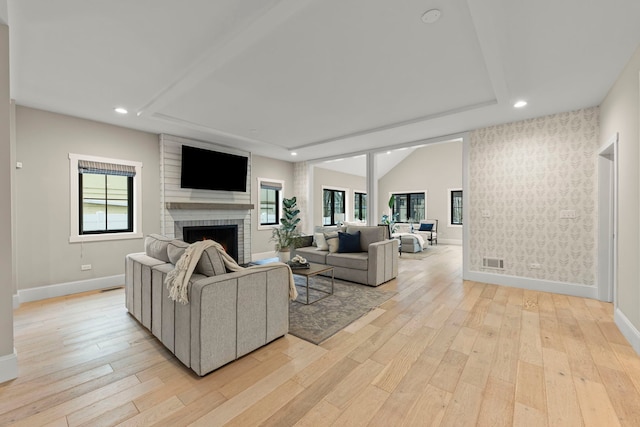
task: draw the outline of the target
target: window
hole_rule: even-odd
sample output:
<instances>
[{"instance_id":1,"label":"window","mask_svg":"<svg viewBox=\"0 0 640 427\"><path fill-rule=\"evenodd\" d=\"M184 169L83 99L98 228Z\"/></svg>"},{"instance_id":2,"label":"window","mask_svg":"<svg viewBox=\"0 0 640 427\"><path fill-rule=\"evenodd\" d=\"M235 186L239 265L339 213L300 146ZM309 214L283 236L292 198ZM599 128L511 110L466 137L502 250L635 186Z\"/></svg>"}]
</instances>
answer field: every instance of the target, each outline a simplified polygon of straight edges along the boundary
<instances>
[{"instance_id":1,"label":"window","mask_svg":"<svg viewBox=\"0 0 640 427\"><path fill-rule=\"evenodd\" d=\"M448 189L449 195L449 216L449 226L462 226L463 222L463 194L462 189Z\"/></svg>"},{"instance_id":2,"label":"window","mask_svg":"<svg viewBox=\"0 0 640 427\"><path fill-rule=\"evenodd\" d=\"M259 193L259 226L271 226L278 225L280 221L282 193L283 189L283 183L280 181L257 178L260 190Z\"/></svg>"},{"instance_id":3,"label":"window","mask_svg":"<svg viewBox=\"0 0 640 427\"><path fill-rule=\"evenodd\" d=\"M323 189L323 225L336 225L345 221L345 191L341 190Z\"/></svg>"},{"instance_id":4,"label":"window","mask_svg":"<svg viewBox=\"0 0 640 427\"><path fill-rule=\"evenodd\" d=\"M397 222L419 221L425 218L425 201L426 197L424 192L418 193L394 193L395 198L392 213Z\"/></svg>"},{"instance_id":5,"label":"window","mask_svg":"<svg viewBox=\"0 0 640 427\"><path fill-rule=\"evenodd\" d=\"M70 154L70 185L71 197L70 220L70 242L120 239L142 237L140 230L141 210L140 204L141 196L141 163L120 160Z\"/></svg>"},{"instance_id":6,"label":"window","mask_svg":"<svg viewBox=\"0 0 640 427\"><path fill-rule=\"evenodd\" d=\"M117 232L133 232L133 178L135 174L135 169L123 171L123 175L118 175L119 171L107 164L94 162L93 166L84 161L84 165L79 165L79 206L80 210L79 233L84 234L110 233Z\"/></svg>"},{"instance_id":7,"label":"window","mask_svg":"<svg viewBox=\"0 0 640 427\"><path fill-rule=\"evenodd\" d=\"M367 214L367 193L355 192L354 195L354 220L366 221L367 217L366 212Z\"/></svg>"}]
</instances>

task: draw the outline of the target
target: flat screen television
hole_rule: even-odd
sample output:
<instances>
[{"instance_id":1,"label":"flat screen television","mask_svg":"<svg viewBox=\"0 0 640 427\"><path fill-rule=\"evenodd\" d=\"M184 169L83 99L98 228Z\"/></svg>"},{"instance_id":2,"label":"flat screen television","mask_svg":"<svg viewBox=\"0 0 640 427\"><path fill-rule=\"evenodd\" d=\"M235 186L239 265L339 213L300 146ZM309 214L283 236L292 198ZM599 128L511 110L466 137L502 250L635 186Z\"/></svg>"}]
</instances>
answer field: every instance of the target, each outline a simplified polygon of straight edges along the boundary
<instances>
[{"instance_id":1,"label":"flat screen television","mask_svg":"<svg viewBox=\"0 0 640 427\"><path fill-rule=\"evenodd\" d=\"M181 188L227 191L231 191L246 192L248 157L198 148L185 145L182 145L181 178Z\"/></svg>"}]
</instances>

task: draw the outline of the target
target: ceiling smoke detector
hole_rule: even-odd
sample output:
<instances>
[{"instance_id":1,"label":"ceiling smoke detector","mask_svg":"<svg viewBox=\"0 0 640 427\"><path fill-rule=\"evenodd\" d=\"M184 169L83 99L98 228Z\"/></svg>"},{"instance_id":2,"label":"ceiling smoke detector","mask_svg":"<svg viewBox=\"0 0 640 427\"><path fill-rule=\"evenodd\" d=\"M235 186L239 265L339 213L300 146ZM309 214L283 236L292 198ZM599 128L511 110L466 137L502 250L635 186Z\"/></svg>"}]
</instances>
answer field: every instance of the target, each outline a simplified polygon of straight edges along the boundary
<instances>
[{"instance_id":1,"label":"ceiling smoke detector","mask_svg":"<svg viewBox=\"0 0 640 427\"><path fill-rule=\"evenodd\" d=\"M441 11L437 9L433 9L426 11L422 16L422 21L428 24L430 24L434 23L439 19L441 15Z\"/></svg>"}]
</instances>

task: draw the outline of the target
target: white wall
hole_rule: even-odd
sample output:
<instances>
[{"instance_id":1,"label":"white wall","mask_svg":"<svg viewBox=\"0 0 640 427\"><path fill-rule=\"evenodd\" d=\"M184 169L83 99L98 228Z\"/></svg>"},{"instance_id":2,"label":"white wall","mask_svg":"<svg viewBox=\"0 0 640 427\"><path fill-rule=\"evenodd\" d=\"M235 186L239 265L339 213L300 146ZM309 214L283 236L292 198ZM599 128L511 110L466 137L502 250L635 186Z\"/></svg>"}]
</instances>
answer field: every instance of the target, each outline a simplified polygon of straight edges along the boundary
<instances>
[{"instance_id":1,"label":"white wall","mask_svg":"<svg viewBox=\"0 0 640 427\"><path fill-rule=\"evenodd\" d=\"M8 11L7 0L0 0L0 24L8 24Z\"/></svg>"},{"instance_id":2,"label":"white wall","mask_svg":"<svg viewBox=\"0 0 640 427\"><path fill-rule=\"evenodd\" d=\"M639 284L640 272L640 228L638 223L640 216L640 176L639 172L640 162L640 50L640 46L634 54L601 104L601 133L599 142L603 146L617 131L619 135L618 170L618 197L619 201L618 218L618 235L617 246L618 260L617 293L618 309L616 321L629 340L633 343L636 351L640 352L640 288Z\"/></svg>"},{"instance_id":3,"label":"white wall","mask_svg":"<svg viewBox=\"0 0 640 427\"><path fill-rule=\"evenodd\" d=\"M320 167L312 167L313 178L312 179L313 185L311 193L313 201L312 225L305 230L309 233L313 233L313 227L322 225L323 217L323 187L340 190L345 190L347 216L346 221L352 221L353 211L353 203L354 191L367 191L366 184L366 177L338 172Z\"/></svg>"},{"instance_id":4,"label":"white wall","mask_svg":"<svg viewBox=\"0 0 640 427\"><path fill-rule=\"evenodd\" d=\"M14 286L13 279L13 248L12 215L13 174L14 166L12 162L10 97L9 92L9 28L5 25L0 25L0 198L2 202L0 206L0 383L17 377L17 361L13 346L13 307L12 298Z\"/></svg>"},{"instance_id":5,"label":"white wall","mask_svg":"<svg viewBox=\"0 0 640 427\"><path fill-rule=\"evenodd\" d=\"M380 216L389 212L388 201L391 193L427 191L426 210L426 219L438 219L438 243L462 244L462 228L458 226L448 227L448 212L447 208L449 201L448 189L462 188L462 162L463 154L461 141L450 141L452 142L432 143L416 150L387 173L378 182L378 211ZM377 156L386 156L382 153Z\"/></svg>"},{"instance_id":6,"label":"white wall","mask_svg":"<svg viewBox=\"0 0 640 427\"><path fill-rule=\"evenodd\" d=\"M17 287L21 300L29 300L27 290L54 285L66 285L77 282L89 282L94 279L123 275L124 255L143 250L143 238L100 242L69 243L70 190L69 185L69 153L81 154L142 162L142 234L158 233L160 229L159 194L159 144L157 135L30 108L18 106L16 110L16 157L24 165L16 174L16 187ZM92 270L80 271L81 264L92 264Z\"/></svg>"},{"instance_id":7,"label":"white wall","mask_svg":"<svg viewBox=\"0 0 640 427\"><path fill-rule=\"evenodd\" d=\"M252 155L252 168L251 191L253 198L251 202L255 205L255 209L251 212L252 231L252 253L258 258L262 258L264 253L274 252L274 242L270 241L271 235L271 229L260 228L260 224L258 216L260 205L260 193L258 185L258 178L285 181L284 192L284 198L290 198L296 195L294 192L293 177L294 163L268 158L256 155Z\"/></svg>"}]
</instances>

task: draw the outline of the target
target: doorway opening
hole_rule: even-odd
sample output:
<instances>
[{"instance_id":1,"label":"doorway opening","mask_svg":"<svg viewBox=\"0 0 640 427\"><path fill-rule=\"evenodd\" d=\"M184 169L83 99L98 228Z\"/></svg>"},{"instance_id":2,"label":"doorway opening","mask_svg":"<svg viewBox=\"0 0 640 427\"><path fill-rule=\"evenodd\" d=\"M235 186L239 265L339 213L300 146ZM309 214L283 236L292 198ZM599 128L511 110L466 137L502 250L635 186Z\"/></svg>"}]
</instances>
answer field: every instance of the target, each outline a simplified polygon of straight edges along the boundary
<instances>
[{"instance_id":1,"label":"doorway opening","mask_svg":"<svg viewBox=\"0 0 640 427\"><path fill-rule=\"evenodd\" d=\"M618 134L616 133L599 152L598 161L598 254L598 298L603 301L612 302L617 306L616 294L617 290L617 212L617 196Z\"/></svg>"}]
</instances>

